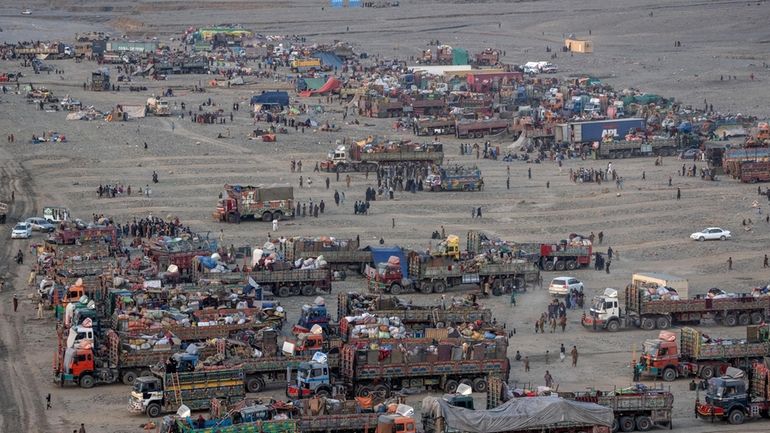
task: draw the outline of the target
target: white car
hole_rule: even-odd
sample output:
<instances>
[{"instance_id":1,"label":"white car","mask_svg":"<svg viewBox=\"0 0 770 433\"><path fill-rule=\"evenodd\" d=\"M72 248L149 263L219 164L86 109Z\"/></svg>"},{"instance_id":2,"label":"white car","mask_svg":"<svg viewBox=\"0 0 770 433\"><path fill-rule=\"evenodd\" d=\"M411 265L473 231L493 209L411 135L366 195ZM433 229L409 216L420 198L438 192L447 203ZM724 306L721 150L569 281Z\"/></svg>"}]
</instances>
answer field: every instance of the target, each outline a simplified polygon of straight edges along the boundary
<instances>
[{"instance_id":1,"label":"white car","mask_svg":"<svg viewBox=\"0 0 770 433\"><path fill-rule=\"evenodd\" d=\"M12 230L11 237L13 239L27 239L31 237L32 233L32 228L31 224L24 222L18 222Z\"/></svg>"},{"instance_id":2,"label":"white car","mask_svg":"<svg viewBox=\"0 0 770 433\"><path fill-rule=\"evenodd\" d=\"M690 236L691 239L700 241L711 240L726 240L731 238L731 232L717 227L711 227L707 228L700 232L692 233Z\"/></svg>"},{"instance_id":3,"label":"white car","mask_svg":"<svg viewBox=\"0 0 770 433\"><path fill-rule=\"evenodd\" d=\"M553 279L550 284L548 290L551 295L558 295L565 296L569 294L571 290L583 293L583 283L577 279L573 277L564 276L562 277L558 277Z\"/></svg>"}]
</instances>

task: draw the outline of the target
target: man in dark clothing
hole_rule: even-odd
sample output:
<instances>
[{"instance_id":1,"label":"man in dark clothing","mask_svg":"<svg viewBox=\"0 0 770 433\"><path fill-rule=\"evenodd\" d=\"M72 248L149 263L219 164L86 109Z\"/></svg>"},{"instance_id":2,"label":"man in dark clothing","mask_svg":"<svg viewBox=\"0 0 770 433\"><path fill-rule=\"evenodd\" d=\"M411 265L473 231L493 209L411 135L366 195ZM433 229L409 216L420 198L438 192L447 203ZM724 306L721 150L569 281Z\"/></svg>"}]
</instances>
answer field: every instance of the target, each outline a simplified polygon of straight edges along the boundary
<instances>
[{"instance_id":1,"label":"man in dark clothing","mask_svg":"<svg viewBox=\"0 0 770 433\"><path fill-rule=\"evenodd\" d=\"M732 270L732 263L733 265L732 257L730 256L727 261L728 266L728 270Z\"/></svg>"},{"instance_id":2,"label":"man in dark clothing","mask_svg":"<svg viewBox=\"0 0 770 433\"><path fill-rule=\"evenodd\" d=\"M676 199L679 200L681 199L681 190L678 186L677 190L677 194Z\"/></svg>"},{"instance_id":3,"label":"man in dark clothing","mask_svg":"<svg viewBox=\"0 0 770 433\"><path fill-rule=\"evenodd\" d=\"M606 262L605 269L606 273L609 274L610 274L611 259Z\"/></svg>"},{"instance_id":4,"label":"man in dark clothing","mask_svg":"<svg viewBox=\"0 0 770 433\"><path fill-rule=\"evenodd\" d=\"M13 306L14 312L17 312L18 304L18 298L16 294L14 294L13 299Z\"/></svg>"},{"instance_id":5,"label":"man in dark clothing","mask_svg":"<svg viewBox=\"0 0 770 433\"><path fill-rule=\"evenodd\" d=\"M609 260L611 260L613 256L613 249L610 247L608 247L607 254Z\"/></svg>"},{"instance_id":6,"label":"man in dark clothing","mask_svg":"<svg viewBox=\"0 0 770 433\"><path fill-rule=\"evenodd\" d=\"M763 267L766 268L770 267L769 259L767 254L764 255Z\"/></svg>"}]
</instances>

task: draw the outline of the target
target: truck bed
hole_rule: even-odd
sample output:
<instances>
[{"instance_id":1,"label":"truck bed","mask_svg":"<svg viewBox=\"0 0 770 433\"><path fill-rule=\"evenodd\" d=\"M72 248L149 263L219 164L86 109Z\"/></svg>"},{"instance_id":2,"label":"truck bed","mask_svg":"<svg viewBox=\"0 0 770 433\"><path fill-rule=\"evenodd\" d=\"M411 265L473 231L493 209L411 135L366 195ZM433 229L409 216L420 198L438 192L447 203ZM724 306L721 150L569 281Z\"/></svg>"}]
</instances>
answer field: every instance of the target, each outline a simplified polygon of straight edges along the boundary
<instances>
[{"instance_id":1,"label":"truck bed","mask_svg":"<svg viewBox=\"0 0 770 433\"><path fill-rule=\"evenodd\" d=\"M370 380L384 378L395 378L450 375L455 374L477 374L484 375L491 374L506 377L507 359L492 359L490 360L474 360L452 361L429 363L417 363L387 364L383 365L375 364L357 364L354 372L343 364L343 369L347 369L345 376L353 380Z\"/></svg>"},{"instance_id":2,"label":"truck bed","mask_svg":"<svg viewBox=\"0 0 770 433\"><path fill-rule=\"evenodd\" d=\"M304 416L299 419L299 431L303 432L329 432L337 430L344 431L373 431L377 428L379 413L355 413L353 414L340 414L312 416Z\"/></svg>"},{"instance_id":3,"label":"truck bed","mask_svg":"<svg viewBox=\"0 0 770 433\"><path fill-rule=\"evenodd\" d=\"M429 161L439 165L443 163L444 156L443 152L431 151L401 151L399 152L380 152L362 153L360 160L362 162L386 162L409 161Z\"/></svg>"},{"instance_id":4,"label":"truck bed","mask_svg":"<svg viewBox=\"0 0 770 433\"><path fill-rule=\"evenodd\" d=\"M700 313L721 312L735 310L767 310L770 306L770 297L754 297L749 295L733 298L713 299L709 298L693 299L667 300L659 300L643 299L641 295L636 287L629 287L626 292L626 309L639 315L650 314L693 313Z\"/></svg>"},{"instance_id":5,"label":"truck bed","mask_svg":"<svg viewBox=\"0 0 770 433\"><path fill-rule=\"evenodd\" d=\"M309 258L314 258L322 255L328 263L371 263L372 259L371 251L355 250L353 251L304 251L300 253L300 257L304 259Z\"/></svg>"},{"instance_id":6,"label":"truck bed","mask_svg":"<svg viewBox=\"0 0 770 433\"><path fill-rule=\"evenodd\" d=\"M692 359L701 360L718 360L740 358L757 358L766 356L770 356L770 342L748 342L742 339L724 339L717 342L707 343L702 341L702 336L700 332L692 328L683 328L681 331L681 354Z\"/></svg>"}]
</instances>

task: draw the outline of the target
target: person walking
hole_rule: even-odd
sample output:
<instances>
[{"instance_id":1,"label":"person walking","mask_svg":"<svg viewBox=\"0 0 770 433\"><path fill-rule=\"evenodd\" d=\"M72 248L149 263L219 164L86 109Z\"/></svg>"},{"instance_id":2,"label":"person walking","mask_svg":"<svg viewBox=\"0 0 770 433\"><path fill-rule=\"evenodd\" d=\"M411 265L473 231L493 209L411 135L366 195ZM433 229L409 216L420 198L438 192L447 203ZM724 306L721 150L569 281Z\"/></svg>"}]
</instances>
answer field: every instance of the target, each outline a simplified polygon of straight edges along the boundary
<instances>
[{"instance_id":1,"label":"person walking","mask_svg":"<svg viewBox=\"0 0 770 433\"><path fill-rule=\"evenodd\" d=\"M732 270L733 261L731 255L729 258L728 256L727 262L728 266L728 270Z\"/></svg>"},{"instance_id":2,"label":"person walking","mask_svg":"<svg viewBox=\"0 0 770 433\"><path fill-rule=\"evenodd\" d=\"M559 356L560 358L560 362L564 362L564 361L566 357L566 350L563 343L560 346L560 352Z\"/></svg>"},{"instance_id":3,"label":"person walking","mask_svg":"<svg viewBox=\"0 0 770 433\"><path fill-rule=\"evenodd\" d=\"M544 377L545 383L547 388L552 388L553 384L553 378L548 370L546 370Z\"/></svg>"},{"instance_id":4,"label":"person walking","mask_svg":"<svg viewBox=\"0 0 770 433\"><path fill-rule=\"evenodd\" d=\"M523 362L524 360L524 368L525 372L529 372L530 370L530 362L528 356L525 356Z\"/></svg>"},{"instance_id":5,"label":"person walking","mask_svg":"<svg viewBox=\"0 0 770 433\"><path fill-rule=\"evenodd\" d=\"M770 267L769 259L767 254L764 255L763 268L767 268Z\"/></svg>"},{"instance_id":6,"label":"person walking","mask_svg":"<svg viewBox=\"0 0 770 433\"><path fill-rule=\"evenodd\" d=\"M677 191L676 199L679 200L681 199L681 190L678 186Z\"/></svg>"},{"instance_id":7,"label":"person walking","mask_svg":"<svg viewBox=\"0 0 770 433\"><path fill-rule=\"evenodd\" d=\"M42 300L39 300L37 306L37 313L36 318L39 319L43 319L43 304Z\"/></svg>"},{"instance_id":8,"label":"person walking","mask_svg":"<svg viewBox=\"0 0 770 433\"><path fill-rule=\"evenodd\" d=\"M510 190L510 176L508 176L506 182L506 186L507 190Z\"/></svg>"},{"instance_id":9,"label":"person walking","mask_svg":"<svg viewBox=\"0 0 770 433\"><path fill-rule=\"evenodd\" d=\"M531 167L528 167L528 179L532 179L532 176Z\"/></svg>"},{"instance_id":10,"label":"person walking","mask_svg":"<svg viewBox=\"0 0 770 433\"><path fill-rule=\"evenodd\" d=\"M576 346L573 345L573 347L571 351L572 363L572 367L576 367L579 355Z\"/></svg>"},{"instance_id":11,"label":"person walking","mask_svg":"<svg viewBox=\"0 0 770 433\"><path fill-rule=\"evenodd\" d=\"M610 274L610 272L611 260L607 260L607 261L605 265L605 270L606 274Z\"/></svg>"},{"instance_id":12,"label":"person walking","mask_svg":"<svg viewBox=\"0 0 770 433\"><path fill-rule=\"evenodd\" d=\"M18 298L17 294L14 294L13 297L13 306L14 312L17 312L18 306Z\"/></svg>"},{"instance_id":13,"label":"person walking","mask_svg":"<svg viewBox=\"0 0 770 433\"><path fill-rule=\"evenodd\" d=\"M545 355L545 363L546 365L550 364L550 354L549 350L546 350Z\"/></svg>"},{"instance_id":14,"label":"person walking","mask_svg":"<svg viewBox=\"0 0 770 433\"><path fill-rule=\"evenodd\" d=\"M278 219L273 219L272 222L272 230L273 232L277 231L278 225Z\"/></svg>"},{"instance_id":15,"label":"person walking","mask_svg":"<svg viewBox=\"0 0 770 433\"><path fill-rule=\"evenodd\" d=\"M603 242L603 238L604 236L603 231L600 231L597 236L599 244L602 244Z\"/></svg>"},{"instance_id":16,"label":"person walking","mask_svg":"<svg viewBox=\"0 0 770 433\"><path fill-rule=\"evenodd\" d=\"M48 393L46 399L46 409L50 409L52 408L51 403L51 395L52 394Z\"/></svg>"},{"instance_id":17,"label":"person walking","mask_svg":"<svg viewBox=\"0 0 770 433\"><path fill-rule=\"evenodd\" d=\"M325 182L327 191L330 187L330 178L327 176Z\"/></svg>"},{"instance_id":18,"label":"person walking","mask_svg":"<svg viewBox=\"0 0 770 433\"><path fill-rule=\"evenodd\" d=\"M513 307L517 306L516 305L516 298L515 294L516 294L514 289L511 289L511 293L510 302Z\"/></svg>"}]
</instances>

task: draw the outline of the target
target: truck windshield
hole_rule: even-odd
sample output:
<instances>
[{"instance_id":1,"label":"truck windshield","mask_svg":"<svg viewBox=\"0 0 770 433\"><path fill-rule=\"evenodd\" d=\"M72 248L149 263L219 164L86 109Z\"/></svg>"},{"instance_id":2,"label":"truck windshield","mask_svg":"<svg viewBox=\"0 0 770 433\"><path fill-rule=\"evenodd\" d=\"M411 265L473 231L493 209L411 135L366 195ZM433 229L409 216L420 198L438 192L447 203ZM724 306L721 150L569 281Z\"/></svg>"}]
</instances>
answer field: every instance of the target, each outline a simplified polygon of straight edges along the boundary
<instances>
[{"instance_id":1,"label":"truck windshield","mask_svg":"<svg viewBox=\"0 0 770 433\"><path fill-rule=\"evenodd\" d=\"M659 350L659 346L657 342L653 341L648 341L644 343L643 348L643 353L644 355L648 355L654 357L658 355Z\"/></svg>"},{"instance_id":2,"label":"truck windshield","mask_svg":"<svg viewBox=\"0 0 770 433\"><path fill-rule=\"evenodd\" d=\"M604 309L604 299L600 297L596 298L594 298L594 302L592 306L592 309L598 312L602 312Z\"/></svg>"},{"instance_id":3,"label":"truck windshield","mask_svg":"<svg viewBox=\"0 0 770 433\"><path fill-rule=\"evenodd\" d=\"M710 383L708 389L708 394L713 397L721 399L724 395L725 388L719 384Z\"/></svg>"},{"instance_id":4,"label":"truck windshield","mask_svg":"<svg viewBox=\"0 0 770 433\"><path fill-rule=\"evenodd\" d=\"M308 367L299 367L297 373L298 380L299 379L306 379L310 377L310 370L312 370Z\"/></svg>"}]
</instances>

